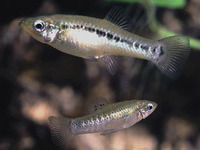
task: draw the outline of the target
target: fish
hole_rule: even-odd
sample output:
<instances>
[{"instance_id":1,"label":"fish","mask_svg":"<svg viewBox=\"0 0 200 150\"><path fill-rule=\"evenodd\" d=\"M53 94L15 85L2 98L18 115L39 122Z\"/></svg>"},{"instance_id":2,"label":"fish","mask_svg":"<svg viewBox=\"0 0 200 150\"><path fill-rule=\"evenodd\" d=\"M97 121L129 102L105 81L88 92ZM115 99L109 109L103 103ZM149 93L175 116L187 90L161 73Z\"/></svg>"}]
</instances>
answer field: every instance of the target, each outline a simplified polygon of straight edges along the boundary
<instances>
[{"instance_id":1,"label":"fish","mask_svg":"<svg viewBox=\"0 0 200 150\"><path fill-rule=\"evenodd\" d=\"M129 17L127 13L122 9L116 8L115 7L109 11L105 18L102 19L86 16L73 15L57 14L45 16L33 17L22 20L18 25L23 29L35 39L41 42L49 45L62 52L75 56L91 60L103 59L110 74L115 74L119 63L116 56L124 56L133 57L150 61L154 63L158 68L162 72L167 76L173 79L179 77L185 63L189 55L190 49L189 38L179 35L172 36L164 38L159 40L149 39L142 37L128 31L130 24Z\"/></svg>"},{"instance_id":2,"label":"fish","mask_svg":"<svg viewBox=\"0 0 200 150\"><path fill-rule=\"evenodd\" d=\"M50 127L51 134L53 139L57 142L58 145L64 145L64 141L70 140L73 136L81 134L85 134L92 133L101 132L101 135L107 135L132 126L141 120L146 118L147 117L156 109L157 105L156 103L148 100L126 100L128 101L124 101L116 103L109 104L99 103L92 106L93 108L94 106L93 112L85 116L80 117L76 118L58 117L52 116L49 117Z\"/></svg>"}]
</instances>

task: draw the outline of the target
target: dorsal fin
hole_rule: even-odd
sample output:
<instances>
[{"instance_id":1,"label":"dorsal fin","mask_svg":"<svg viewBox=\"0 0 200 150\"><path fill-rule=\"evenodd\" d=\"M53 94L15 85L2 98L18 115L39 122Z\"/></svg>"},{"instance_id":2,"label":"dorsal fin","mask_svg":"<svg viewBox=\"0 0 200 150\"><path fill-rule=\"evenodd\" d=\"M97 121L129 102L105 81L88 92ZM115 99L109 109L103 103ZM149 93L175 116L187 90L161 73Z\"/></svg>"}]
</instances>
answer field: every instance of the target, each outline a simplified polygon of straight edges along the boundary
<instances>
[{"instance_id":1,"label":"dorsal fin","mask_svg":"<svg viewBox=\"0 0 200 150\"><path fill-rule=\"evenodd\" d=\"M128 13L132 14L131 17L130 25L131 27L131 32L135 34L139 31L139 33L142 32L142 33L145 31L143 31L145 27L147 27L148 24L150 20L149 21L150 17L147 16L152 16L153 14L154 13L148 14L146 13L148 13L147 10L148 8L145 9L146 6L145 5L141 3L140 5L136 5L136 6L130 8L131 12Z\"/></svg>"},{"instance_id":2,"label":"dorsal fin","mask_svg":"<svg viewBox=\"0 0 200 150\"><path fill-rule=\"evenodd\" d=\"M104 98L100 97L98 98L94 101L90 101L88 105L88 112L91 113L103 108L104 107L109 104L108 100L107 100Z\"/></svg>"},{"instance_id":3,"label":"dorsal fin","mask_svg":"<svg viewBox=\"0 0 200 150\"><path fill-rule=\"evenodd\" d=\"M116 6L112 8L108 13L105 18L107 20L120 27L126 30L129 30L130 28L130 18L128 14L123 8Z\"/></svg>"}]
</instances>

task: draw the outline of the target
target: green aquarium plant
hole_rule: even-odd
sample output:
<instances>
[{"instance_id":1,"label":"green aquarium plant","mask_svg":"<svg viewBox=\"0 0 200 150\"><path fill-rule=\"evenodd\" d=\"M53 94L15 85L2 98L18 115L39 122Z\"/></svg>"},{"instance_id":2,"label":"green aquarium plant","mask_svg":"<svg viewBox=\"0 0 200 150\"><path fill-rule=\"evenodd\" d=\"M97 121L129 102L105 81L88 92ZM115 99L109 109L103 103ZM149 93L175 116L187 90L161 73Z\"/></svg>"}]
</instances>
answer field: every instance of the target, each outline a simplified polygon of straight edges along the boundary
<instances>
[{"instance_id":1,"label":"green aquarium plant","mask_svg":"<svg viewBox=\"0 0 200 150\"><path fill-rule=\"evenodd\" d=\"M157 6L159 7L172 8L183 8L185 6L186 2L186 0L151 0L151 4L152 3ZM143 1L141 0L109 0L108 1L112 2L116 2L131 3L143 3Z\"/></svg>"}]
</instances>

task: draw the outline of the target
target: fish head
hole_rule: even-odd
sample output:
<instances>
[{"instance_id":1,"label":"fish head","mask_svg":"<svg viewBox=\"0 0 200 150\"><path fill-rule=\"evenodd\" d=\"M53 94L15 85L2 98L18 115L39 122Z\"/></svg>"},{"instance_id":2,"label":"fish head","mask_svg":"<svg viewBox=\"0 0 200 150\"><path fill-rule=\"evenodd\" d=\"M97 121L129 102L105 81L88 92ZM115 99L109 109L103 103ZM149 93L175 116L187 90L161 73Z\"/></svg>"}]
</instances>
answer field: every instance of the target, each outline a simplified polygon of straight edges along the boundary
<instances>
[{"instance_id":1,"label":"fish head","mask_svg":"<svg viewBox=\"0 0 200 150\"><path fill-rule=\"evenodd\" d=\"M19 24L19 26L23 29L34 38L39 41L43 43L48 43L52 42L55 38L57 34L58 30L59 32L59 27L55 25L55 24L51 18L51 17L46 16L43 16L39 17L35 17L29 18L22 20Z\"/></svg>"},{"instance_id":2,"label":"fish head","mask_svg":"<svg viewBox=\"0 0 200 150\"><path fill-rule=\"evenodd\" d=\"M156 109L157 105L155 102L149 101L145 101L141 102L144 103L140 106L142 106L139 111L143 119L145 119L147 117Z\"/></svg>"}]
</instances>

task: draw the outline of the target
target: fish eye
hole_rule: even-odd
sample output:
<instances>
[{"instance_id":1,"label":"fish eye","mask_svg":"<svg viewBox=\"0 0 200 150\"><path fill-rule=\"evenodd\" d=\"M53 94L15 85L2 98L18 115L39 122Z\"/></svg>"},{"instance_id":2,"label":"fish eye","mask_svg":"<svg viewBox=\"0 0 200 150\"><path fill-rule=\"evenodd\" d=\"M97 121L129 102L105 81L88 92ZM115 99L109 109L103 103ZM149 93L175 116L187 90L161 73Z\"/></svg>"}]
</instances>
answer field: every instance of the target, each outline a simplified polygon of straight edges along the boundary
<instances>
[{"instance_id":1,"label":"fish eye","mask_svg":"<svg viewBox=\"0 0 200 150\"><path fill-rule=\"evenodd\" d=\"M41 20L37 20L34 22L34 26L35 30L40 32L44 30L45 29L45 25L43 21Z\"/></svg>"},{"instance_id":2,"label":"fish eye","mask_svg":"<svg viewBox=\"0 0 200 150\"><path fill-rule=\"evenodd\" d=\"M152 104L149 104L148 103L147 108L149 111L152 110L153 106Z\"/></svg>"}]
</instances>

